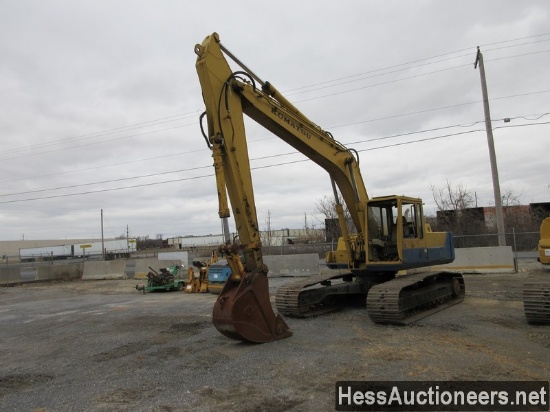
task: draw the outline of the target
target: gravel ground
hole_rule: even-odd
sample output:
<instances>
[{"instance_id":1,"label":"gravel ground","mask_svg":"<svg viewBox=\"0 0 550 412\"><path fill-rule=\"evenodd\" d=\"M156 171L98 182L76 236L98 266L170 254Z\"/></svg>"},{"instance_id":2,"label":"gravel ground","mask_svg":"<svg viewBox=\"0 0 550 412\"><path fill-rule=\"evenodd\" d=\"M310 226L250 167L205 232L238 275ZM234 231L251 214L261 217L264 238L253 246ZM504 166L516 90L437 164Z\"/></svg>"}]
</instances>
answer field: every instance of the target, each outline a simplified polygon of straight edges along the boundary
<instances>
[{"instance_id":1,"label":"gravel ground","mask_svg":"<svg viewBox=\"0 0 550 412\"><path fill-rule=\"evenodd\" d=\"M518 274L465 275L466 295L464 302L405 327L375 325L370 321L364 308L353 308L311 319L286 319L294 334L291 338L260 345L232 341L218 333L211 323L211 311L216 295L178 292L140 294L134 288L136 280L121 280L35 284L0 289L0 410L5 411L311 411L334 410L335 382L341 380L550 380L550 326L533 326L525 323L521 294L523 279L540 270L537 263L522 261ZM271 293L290 278L270 278Z\"/></svg>"}]
</instances>

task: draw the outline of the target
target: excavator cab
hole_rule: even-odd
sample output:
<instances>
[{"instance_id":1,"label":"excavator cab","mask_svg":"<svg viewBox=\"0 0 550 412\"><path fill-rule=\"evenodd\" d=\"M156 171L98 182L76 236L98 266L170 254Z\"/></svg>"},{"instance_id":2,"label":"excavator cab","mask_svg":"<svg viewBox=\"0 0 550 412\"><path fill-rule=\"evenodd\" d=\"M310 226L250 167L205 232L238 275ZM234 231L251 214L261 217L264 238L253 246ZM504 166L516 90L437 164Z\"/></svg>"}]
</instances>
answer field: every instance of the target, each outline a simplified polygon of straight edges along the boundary
<instances>
[{"instance_id":1,"label":"excavator cab","mask_svg":"<svg viewBox=\"0 0 550 412\"><path fill-rule=\"evenodd\" d=\"M367 259L366 264L368 270L397 271L432 265L449 263L454 260L454 246L451 234L443 232L432 232L429 225L423 221L422 200L403 196L387 196L373 198L367 202Z\"/></svg>"},{"instance_id":2,"label":"excavator cab","mask_svg":"<svg viewBox=\"0 0 550 412\"><path fill-rule=\"evenodd\" d=\"M402 248L399 247L398 234L403 231L403 217L400 218L398 198L385 198L370 203L367 210L368 240L368 261L377 263L382 262L396 262L400 261Z\"/></svg>"},{"instance_id":3,"label":"excavator cab","mask_svg":"<svg viewBox=\"0 0 550 412\"><path fill-rule=\"evenodd\" d=\"M347 251L345 239L339 239L337 250L327 253L326 259L328 267L334 269L342 269L347 268L357 272L397 272L403 270L435 265L440 265L452 262L455 256L453 239L451 234L446 232L432 232L430 226L424 220L421 199L402 196L385 196L372 198L367 202L366 213L366 227L367 239L363 241L351 236L354 247L354 253L350 255Z\"/></svg>"}]
</instances>

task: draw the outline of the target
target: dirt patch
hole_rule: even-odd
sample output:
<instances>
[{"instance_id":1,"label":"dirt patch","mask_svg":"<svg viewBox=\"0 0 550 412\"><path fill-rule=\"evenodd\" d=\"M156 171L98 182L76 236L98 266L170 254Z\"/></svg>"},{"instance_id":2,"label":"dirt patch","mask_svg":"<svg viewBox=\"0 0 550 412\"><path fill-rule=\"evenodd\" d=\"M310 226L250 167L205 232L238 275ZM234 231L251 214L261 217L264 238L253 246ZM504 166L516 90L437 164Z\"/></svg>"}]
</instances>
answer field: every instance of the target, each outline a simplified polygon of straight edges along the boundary
<instances>
[{"instance_id":1,"label":"dirt patch","mask_svg":"<svg viewBox=\"0 0 550 412\"><path fill-rule=\"evenodd\" d=\"M205 328L211 327L211 322L203 321L197 321L199 322L185 323L179 323L171 325L169 329L163 333L183 335L194 335L198 333Z\"/></svg>"},{"instance_id":2,"label":"dirt patch","mask_svg":"<svg viewBox=\"0 0 550 412\"><path fill-rule=\"evenodd\" d=\"M0 397L2 397L12 393L27 389L35 385L44 383L52 380L56 377L50 375L42 374L16 374L14 375L10 375L0 376Z\"/></svg>"},{"instance_id":3,"label":"dirt patch","mask_svg":"<svg viewBox=\"0 0 550 412\"><path fill-rule=\"evenodd\" d=\"M220 390L206 386L197 391L197 393L213 401L213 405L209 406L205 411L209 411L228 410L233 411L239 410L245 412L283 412L293 410L304 402L304 399L299 399L283 394L274 395L266 397L263 391L251 386L246 385L238 387L231 391L224 389Z\"/></svg>"},{"instance_id":4,"label":"dirt patch","mask_svg":"<svg viewBox=\"0 0 550 412\"><path fill-rule=\"evenodd\" d=\"M137 352L141 351L148 346L146 342L135 342L120 346L109 351L100 353L92 356L92 359L96 362L104 362L120 358L134 354Z\"/></svg>"}]
</instances>

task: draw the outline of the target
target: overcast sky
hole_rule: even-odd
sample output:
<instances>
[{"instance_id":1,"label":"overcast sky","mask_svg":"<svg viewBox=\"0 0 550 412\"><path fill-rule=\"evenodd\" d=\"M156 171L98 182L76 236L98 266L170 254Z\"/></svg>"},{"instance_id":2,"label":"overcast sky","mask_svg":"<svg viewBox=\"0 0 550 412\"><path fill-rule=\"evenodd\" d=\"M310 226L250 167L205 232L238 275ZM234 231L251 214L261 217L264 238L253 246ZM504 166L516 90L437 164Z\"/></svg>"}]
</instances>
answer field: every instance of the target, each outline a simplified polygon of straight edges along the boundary
<instances>
[{"instance_id":1,"label":"overcast sky","mask_svg":"<svg viewBox=\"0 0 550 412\"><path fill-rule=\"evenodd\" d=\"M104 211L104 237L109 238L129 232L130 236L164 236L217 234L221 232L211 154L202 138L198 118L204 107L195 66L194 45L216 30L223 44L260 77L271 82L310 119L332 133L336 139L359 152L362 173L370 196L401 194L423 198L427 215L436 213L431 186L462 185L477 196L478 206L494 206L479 70L473 69L478 44L485 61L501 190L520 196L521 203L550 202L550 2L546 1L330 1L325 0L264 2L256 1L76 1L0 0L0 240L88 238L101 238L100 210ZM309 224L322 227L315 203L332 193L328 174L264 129L249 120L247 130L260 228L265 229L269 210L272 229L303 227L306 215Z\"/></svg>"}]
</instances>

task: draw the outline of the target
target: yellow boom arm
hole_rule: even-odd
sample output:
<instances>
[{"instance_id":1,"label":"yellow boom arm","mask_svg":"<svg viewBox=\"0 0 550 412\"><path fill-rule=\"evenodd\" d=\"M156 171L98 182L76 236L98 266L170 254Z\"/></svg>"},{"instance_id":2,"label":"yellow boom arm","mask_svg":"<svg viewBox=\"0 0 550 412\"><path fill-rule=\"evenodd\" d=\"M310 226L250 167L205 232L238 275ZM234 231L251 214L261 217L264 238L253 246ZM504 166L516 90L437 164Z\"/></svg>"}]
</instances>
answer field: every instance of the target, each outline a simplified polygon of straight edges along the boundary
<instances>
[{"instance_id":1,"label":"yellow boom arm","mask_svg":"<svg viewBox=\"0 0 550 412\"><path fill-rule=\"evenodd\" d=\"M229 195L238 232L244 251L247 269L251 271L261 268L263 264L260 250L258 222L256 213L243 116L245 114L308 157L328 172L333 184L337 185L348 208L358 233L365 232L365 207L368 197L359 168L357 159L350 150L338 142L327 132L311 121L286 99L269 82L263 82L243 65L246 71L233 73L224 57L223 50L233 57L221 44L218 35L214 33L206 38L202 44L194 47L198 57L196 65L205 101L208 127L208 138L213 154L218 193L220 217L229 217L226 189ZM338 209L343 236L350 257L349 235L343 216L343 208L340 204Z\"/></svg>"}]
</instances>

